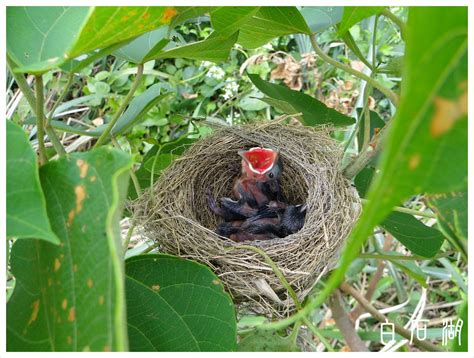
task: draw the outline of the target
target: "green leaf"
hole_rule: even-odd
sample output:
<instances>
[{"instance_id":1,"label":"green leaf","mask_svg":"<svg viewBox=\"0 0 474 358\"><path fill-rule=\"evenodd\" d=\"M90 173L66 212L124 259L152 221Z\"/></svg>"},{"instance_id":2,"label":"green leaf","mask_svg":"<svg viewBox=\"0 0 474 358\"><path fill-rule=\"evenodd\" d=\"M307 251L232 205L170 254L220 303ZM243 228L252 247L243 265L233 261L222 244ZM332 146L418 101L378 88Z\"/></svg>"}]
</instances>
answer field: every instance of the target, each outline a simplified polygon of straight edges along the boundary
<instances>
[{"instance_id":1,"label":"green leaf","mask_svg":"<svg viewBox=\"0 0 474 358\"><path fill-rule=\"evenodd\" d=\"M428 196L428 202L430 206L436 213L440 222L452 232L456 236L467 241L468 235L468 204L467 187L462 191Z\"/></svg>"},{"instance_id":2,"label":"green leaf","mask_svg":"<svg viewBox=\"0 0 474 358\"><path fill-rule=\"evenodd\" d=\"M300 11L312 33L318 33L340 22L343 14L344 8L339 6L331 7L333 6L320 6L316 7L310 6L305 6L300 9Z\"/></svg>"},{"instance_id":3,"label":"green leaf","mask_svg":"<svg viewBox=\"0 0 474 358\"><path fill-rule=\"evenodd\" d=\"M252 333L245 337L239 342L237 351L242 352L296 352L300 351L296 345L291 337L283 337L279 335L275 332L269 331L257 331L254 333Z\"/></svg>"},{"instance_id":4,"label":"green leaf","mask_svg":"<svg viewBox=\"0 0 474 358\"><path fill-rule=\"evenodd\" d=\"M14 70L19 72L42 73L59 66L68 60L96 49L103 48L131 39L141 34L149 31L161 25L169 23L176 13L176 9L171 7L13 7L7 7L7 50L9 55L18 67Z\"/></svg>"},{"instance_id":5,"label":"green leaf","mask_svg":"<svg viewBox=\"0 0 474 358\"><path fill-rule=\"evenodd\" d=\"M144 60L150 52L160 51L169 43L168 34L168 26L162 26L157 29L146 33L138 37L124 46L115 51L113 54L118 57L130 62L137 64L141 64L145 62Z\"/></svg>"},{"instance_id":6,"label":"green leaf","mask_svg":"<svg viewBox=\"0 0 474 358\"><path fill-rule=\"evenodd\" d=\"M233 303L217 277L213 274L209 268L195 262L168 255L137 255L126 260L127 315L129 328L130 350L135 351L145 350L156 351L231 351L236 349L236 321Z\"/></svg>"},{"instance_id":7,"label":"green leaf","mask_svg":"<svg viewBox=\"0 0 474 358\"><path fill-rule=\"evenodd\" d=\"M169 49L164 51L151 51L144 60L147 61L154 59L179 58L186 58L196 60L217 62L216 63L225 61L229 57L230 50L237 40L238 32L236 32L229 36L222 36L215 30L209 37L204 40Z\"/></svg>"},{"instance_id":8,"label":"green leaf","mask_svg":"<svg viewBox=\"0 0 474 358\"><path fill-rule=\"evenodd\" d=\"M344 11L341 22L339 27L338 32L341 35L348 31L352 26L366 18L380 13L386 7L382 6L354 6L356 7L349 6L345 6Z\"/></svg>"},{"instance_id":9,"label":"green leaf","mask_svg":"<svg viewBox=\"0 0 474 358\"><path fill-rule=\"evenodd\" d=\"M289 7L270 6L266 7L261 7L257 13L243 25L240 29L239 37L237 42L245 48L253 49L264 45L274 38L291 34L303 33L310 34L311 32L303 17L296 7Z\"/></svg>"},{"instance_id":10,"label":"green leaf","mask_svg":"<svg viewBox=\"0 0 474 358\"><path fill-rule=\"evenodd\" d=\"M280 108L284 111L293 110L290 114L295 113L302 113L300 119L303 124L311 126L327 123L331 123L335 125L349 125L354 123L354 119L346 116L326 106L321 102L312 97L301 92L292 90L285 86L281 85L273 84L263 80L257 75L247 74L253 83L259 90L272 99L277 100L272 103L265 101ZM283 106L279 105L280 102L286 102Z\"/></svg>"},{"instance_id":11,"label":"green leaf","mask_svg":"<svg viewBox=\"0 0 474 358\"><path fill-rule=\"evenodd\" d=\"M444 241L444 237L442 233L434 228L427 226L410 214L392 211L379 225L386 230L405 246L415 254L426 257L432 257L437 254ZM369 167L365 167L354 179L354 183L361 197L365 197L373 177L375 170Z\"/></svg>"},{"instance_id":12,"label":"green leaf","mask_svg":"<svg viewBox=\"0 0 474 358\"><path fill-rule=\"evenodd\" d=\"M340 277L374 227L388 215L394 206L413 195L421 192L434 193L450 192L458 190L467 186L467 9L460 7L443 8L437 7L410 7L409 12L404 81L400 104L384 144L384 149L380 159L380 173L374 178L368 196L369 204L365 206L362 214L349 239L338 270L334 277Z\"/></svg>"},{"instance_id":13,"label":"green leaf","mask_svg":"<svg viewBox=\"0 0 474 358\"><path fill-rule=\"evenodd\" d=\"M415 254L425 257L432 257L437 254L444 241L444 237L441 232L431 227L425 225L412 215L393 211L380 225L394 236L394 237Z\"/></svg>"},{"instance_id":14,"label":"green leaf","mask_svg":"<svg viewBox=\"0 0 474 358\"><path fill-rule=\"evenodd\" d=\"M17 282L14 292L7 306L7 351L101 351L105 350L122 351L127 349L124 286L124 277L119 220L128 183L128 173L131 166L130 157L123 152L103 147L86 153L74 153L67 158L51 161L40 168L40 176L52 228L61 240L61 244L56 246L40 240L29 239L15 241L11 255L12 272Z\"/></svg>"},{"instance_id":15,"label":"green leaf","mask_svg":"<svg viewBox=\"0 0 474 358\"><path fill-rule=\"evenodd\" d=\"M259 11L259 7L231 6L223 6L211 11L210 14L211 22L214 29L216 31L222 36L229 36L240 30L241 27L247 22Z\"/></svg>"},{"instance_id":16,"label":"green leaf","mask_svg":"<svg viewBox=\"0 0 474 358\"><path fill-rule=\"evenodd\" d=\"M36 238L45 240L55 244L60 244L59 239L52 230L47 216L45 199L40 184L38 170L37 158L35 153L29 142L26 134L21 127L8 120L7 125L7 162L6 166L7 178L7 191L6 195L7 209L7 238Z\"/></svg>"}]
</instances>

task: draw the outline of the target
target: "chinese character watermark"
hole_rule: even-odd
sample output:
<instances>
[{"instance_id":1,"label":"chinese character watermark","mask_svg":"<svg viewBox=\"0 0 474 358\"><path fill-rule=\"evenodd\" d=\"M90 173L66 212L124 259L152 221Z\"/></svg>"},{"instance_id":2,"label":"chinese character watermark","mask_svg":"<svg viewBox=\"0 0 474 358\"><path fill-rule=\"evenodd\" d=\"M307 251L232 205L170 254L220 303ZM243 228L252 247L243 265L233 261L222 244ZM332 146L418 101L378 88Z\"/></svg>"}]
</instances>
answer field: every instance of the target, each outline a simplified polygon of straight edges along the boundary
<instances>
[{"instance_id":1,"label":"chinese character watermark","mask_svg":"<svg viewBox=\"0 0 474 358\"><path fill-rule=\"evenodd\" d=\"M381 343L385 345L395 342L395 335L394 324L390 322L386 321L386 322L381 324L380 329L380 339ZM389 336L389 341L385 341L385 337Z\"/></svg>"},{"instance_id":2,"label":"chinese character watermark","mask_svg":"<svg viewBox=\"0 0 474 358\"><path fill-rule=\"evenodd\" d=\"M411 322L410 330L411 334L410 337L410 344L414 343L413 342L414 335L416 332L416 338L420 341L424 341L427 337L427 325L429 321L425 319L419 319L421 320Z\"/></svg>"},{"instance_id":3,"label":"chinese character watermark","mask_svg":"<svg viewBox=\"0 0 474 358\"><path fill-rule=\"evenodd\" d=\"M463 324L463 320L459 318L454 326L452 318L445 318L444 320L443 318L442 340L442 345L444 346L448 344L448 341L455 339L457 336L458 340L458 345L461 345L461 332Z\"/></svg>"}]
</instances>

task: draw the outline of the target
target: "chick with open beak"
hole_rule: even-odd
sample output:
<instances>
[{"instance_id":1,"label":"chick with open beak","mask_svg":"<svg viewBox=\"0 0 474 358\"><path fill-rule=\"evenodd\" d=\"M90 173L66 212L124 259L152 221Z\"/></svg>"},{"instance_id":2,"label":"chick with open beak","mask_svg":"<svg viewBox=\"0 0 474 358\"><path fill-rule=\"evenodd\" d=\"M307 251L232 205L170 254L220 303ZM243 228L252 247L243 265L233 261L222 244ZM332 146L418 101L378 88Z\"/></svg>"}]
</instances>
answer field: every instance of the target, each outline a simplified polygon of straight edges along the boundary
<instances>
[{"instance_id":1,"label":"chick with open beak","mask_svg":"<svg viewBox=\"0 0 474 358\"><path fill-rule=\"evenodd\" d=\"M267 205L271 200L283 200L283 196L280 189L279 180L282 170L282 163L278 152L271 149L260 147L255 147L248 150L239 151L238 153L242 158L242 164L241 175L235 181L233 187L232 192L237 201L227 197L221 198L221 208L217 204L209 190L207 194L208 198L209 206L214 213L224 218L225 221L240 220L256 215L260 209Z\"/></svg>"}]
</instances>

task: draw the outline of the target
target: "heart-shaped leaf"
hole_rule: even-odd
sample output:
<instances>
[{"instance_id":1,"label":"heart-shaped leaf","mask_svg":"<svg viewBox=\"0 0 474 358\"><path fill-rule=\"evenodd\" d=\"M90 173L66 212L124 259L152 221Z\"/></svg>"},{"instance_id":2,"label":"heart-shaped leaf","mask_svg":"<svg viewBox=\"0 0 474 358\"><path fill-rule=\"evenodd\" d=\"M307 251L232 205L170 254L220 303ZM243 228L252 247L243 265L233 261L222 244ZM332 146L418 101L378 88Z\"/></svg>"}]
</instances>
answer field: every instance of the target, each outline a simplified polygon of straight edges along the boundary
<instances>
[{"instance_id":1,"label":"heart-shaped leaf","mask_svg":"<svg viewBox=\"0 0 474 358\"><path fill-rule=\"evenodd\" d=\"M131 166L130 157L123 152L103 147L86 153L74 153L70 157L52 161L41 167L40 176L52 228L61 240L61 245L55 246L45 241L32 239L16 240L11 253L12 274L16 277L16 286L7 306L7 351L121 351L127 349L124 285L124 277L119 220L128 183L128 173Z\"/></svg>"},{"instance_id":2,"label":"heart-shaped leaf","mask_svg":"<svg viewBox=\"0 0 474 358\"><path fill-rule=\"evenodd\" d=\"M52 230L46 211L46 204L39 180L37 157L31 146L25 133L22 128L10 121L7 121L7 190L6 194L7 210L7 238L36 238L45 240L55 244L60 244L59 239Z\"/></svg>"},{"instance_id":3,"label":"heart-shaped leaf","mask_svg":"<svg viewBox=\"0 0 474 358\"><path fill-rule=\"evenodd\" d=\"M127 312L129 329L130 351L231 351L236 349L236 322L234 308L232 301L219 280L208 267L195 262L167 255L137 255L126 260L126 272Z\"/></svg>"},{"instance_id":4,"label":"heart-shaped leaf","mask_svg":"<svg viewBox=\"0 0 474 358\"><path fill-rule=\"evenodd\" d=\"M343 34L349 30L352 26L366 18L379 13L382 12L385 7L383 6L345 6L343 14L338 30L339 34Z\"/></svg>"}]
</instances>

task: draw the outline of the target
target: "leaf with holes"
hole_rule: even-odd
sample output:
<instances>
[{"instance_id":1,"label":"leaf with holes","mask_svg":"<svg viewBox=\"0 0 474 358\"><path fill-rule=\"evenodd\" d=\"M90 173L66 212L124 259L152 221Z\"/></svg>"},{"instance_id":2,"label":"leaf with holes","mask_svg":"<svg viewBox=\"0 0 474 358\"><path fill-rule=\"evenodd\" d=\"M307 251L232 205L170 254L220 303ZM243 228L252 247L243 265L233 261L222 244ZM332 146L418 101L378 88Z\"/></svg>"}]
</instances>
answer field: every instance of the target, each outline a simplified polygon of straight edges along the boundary
<instances>
[{"instance_id":1,"label":"leaf with holes","mask_svg":"<svg viewBox=\"0 0 474 358\"><path fill-rule=\"evenodd\" d=\"M104 7L7 7L7 52L18 67L14 70L19 72L42 73L59 66L68 60L100 48L102 49L135 37L170 22L175 15L177 10L173 7Z\"/></svg>"},{"instance_id":2,"label":"leaf with holes","mask_svg":"<svg viewBox=\"0 0 474 358\"><path fill-rule=\"evenodd\" d=\"M338 33L342 35L349 30L352 26L366 18L380 13L386 7L382 6L345 6L344 9L343 15L338 29Z\"/></svg>"},{"instance_id":3,"label":"leaf with holes","mask_svg":"<svg viewBox=\"0 0 474 358\"><path fill-rule=\"evenodd\" d=\"M236 347L236 322L234 305L218 279L208 267L195 262L168 255L137 255L126 260L126 276L127 310L130 346L130 351L233 351Z\"/></svg>"},{"instance_id":4,"label":"leaf with holes","mask_svg":"<svg viewBox=\"0 0 474 358\"><path fill-rule=\"evenodd\" d=\"M7 162L6 166L7 176L7 190L6 194L7 210L7 221L6 225L8 238L36 238L45 240L55 244L60 244L59 239L51 228L50 222L47 215L45 199L40 184L38 170L37 158L35 153L28 140L26 133L17 125L10 121L7 121Z\"/></svg>"},{"instance_id":5,"label":"leaf with holes","mask_svg":"<svg viewBox=\"0 0 474 358\"><path fill-rule=\"evenodd\" d=\"M37 239L16 240L11 253L12 274L16 277L16 287L7 306L7 351L121 351L127 349L123 264L119 220L128 183L128 173L131 167L130 157L123 152L106 148L102 148L86 153L73 153L70 157L52 161L41 167L40 176L52 228L61 240L59 247Z\"/></svg>"},{"instance_id":6,"label":"leaf with holes","mask_svg":"<svg viewBox=\"0 0 474 358\"><path fill-rule=\"evenodd\" d=\"M264 45L273 39L281 36L300 33L310 34L311 32L303 17L296 7L269 6L267 7L261 7L258 12L241 26L238 40L237 42L244 47L252 49Z\"/></svg>"},{"instance_id":7,"label":"leaf with holes","mask_svg":"<svg viewBox=\"0 0 474 358\"><path fill-rule=\"evenodd\" d=\"M271 99L265 98L262 100L281 109L289 114L298 113L302 113L301 118L302 123L309 126L313 126L318 124L331 123L335 125L349 125L354 123L354 119L344 115L331 108L329 108L321 102L308 95L298 91L292 90L285 86L270 83L261 79L258 75L248 74L249 78L258 89Z\"/></svg>"}]
</instances>

